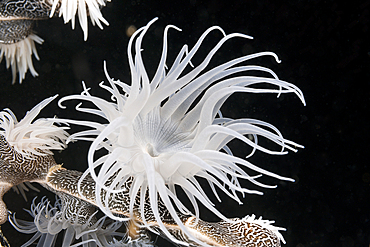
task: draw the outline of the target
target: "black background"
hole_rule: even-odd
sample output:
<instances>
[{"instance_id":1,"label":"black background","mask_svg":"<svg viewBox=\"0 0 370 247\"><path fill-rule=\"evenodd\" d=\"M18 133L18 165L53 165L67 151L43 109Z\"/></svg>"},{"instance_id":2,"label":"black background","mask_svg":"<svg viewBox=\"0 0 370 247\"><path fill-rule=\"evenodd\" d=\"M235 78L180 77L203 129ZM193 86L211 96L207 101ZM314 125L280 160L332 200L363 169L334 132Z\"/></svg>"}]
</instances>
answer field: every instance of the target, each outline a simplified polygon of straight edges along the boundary
<instances>
[{"instance_id":1,"label":"black background","mask_svg":"<svg viewBox=\"0 0 370 247\"><path fill-rule=\"evenodd\" d=\"M130 77L126 53L128 38L125 30L131 25L141 27L155 17L159 17L146 36L143 43L145 64L150 74L154 73L161 50L163 28L170 23L182 28L183 32L171 31L169 37L169 52L172 60L183 44L187 43L191 47L209 26L220 25L226 33L239 32L253 36L254 40L235 39L227 42L214 59L215 64L249 53L268 50L275 52L283 62L277 65L272 59L261 59L259 63L274 70L280 78L295 84L303 91L308 105L304 108L295 95L285 95L277 99L275 95L260 95L238 94L230 98L222 109L224 114L231 117L248 117L264 120L278 127L285 137L305 146L301 151L281 157L271 156L259 153L251 159L255 164L272 171L296 179L296 183L285 183L274 180L265 180L280 186L272 190L263 190L264 196L246 195L243 206L226 198L218 207L228 217L242 216L253 213L264 218L276 220L276 225L288 228L283 234L287 242L286 246L306 247L311 246L370 246L370 217L369 210L370 174L368 152L369 123L366 119L369 112L370 59L369 14L370 1L348 1L344 5L334 1L223 1L132 1L112 0L103 10L103 14L110 24L102 30L89 24L89 39L85 43L78 23L74 31L59 18L37 22L34 31L45 40L43 45L36 45L41 61L34 61L34 66L41 76L34 78L28 73L22 85L11 85L11 72L6 70L4 60L0 66L0 81L1 85L0 108L11 108L20 120L28 110L45 98L56 94L63 95L80 93L82 79L92 88L92 92L102 97L108 96L97 85L104 79L103 60L107 61L110 76L129 83ZM67 150L56 154L56 160L71 169L84 170L87 144L72 143ZM76 117L72 103L68 110L60 110L54 101L42 112L41 116ZM10 192L4 197L9 209L21 213L20 208L30 206L20 196ZM20 235L6 223L2 228L11 243L17 247L32 236ZM221 36L211 35L204 43L204 55ZM232 142L236 155L243 155L243 147ZM157 246L172 246L164 240L157 239ZM206 212L201 215L208 220L218 220ZM40 194L30 191L29 198Z\"/></svg>"}]
</instances>

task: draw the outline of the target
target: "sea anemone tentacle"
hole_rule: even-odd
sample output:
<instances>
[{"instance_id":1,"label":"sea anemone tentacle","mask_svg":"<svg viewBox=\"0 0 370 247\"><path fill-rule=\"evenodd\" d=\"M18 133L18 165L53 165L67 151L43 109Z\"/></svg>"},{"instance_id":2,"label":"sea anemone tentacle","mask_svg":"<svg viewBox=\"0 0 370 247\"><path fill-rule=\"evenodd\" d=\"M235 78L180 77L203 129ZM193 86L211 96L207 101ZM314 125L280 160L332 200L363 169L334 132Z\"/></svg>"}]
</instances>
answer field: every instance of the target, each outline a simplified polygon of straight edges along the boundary
<instances>
[{"instance_id":1,"label":"sea anemone tentacle","mask_svg":"<svg viewBox=\"0 0 370 247\"><path fill-rule=\"evenodd\" d=\"M31 183L26 181L26 182L18 184L18 185L12 187L12 188L17 194L21 194L25 201L27 202L26 190L28 193L29 189L30 189L37 192L40 192L40 190L32 185Z\"/></svg>"}]
</instances>

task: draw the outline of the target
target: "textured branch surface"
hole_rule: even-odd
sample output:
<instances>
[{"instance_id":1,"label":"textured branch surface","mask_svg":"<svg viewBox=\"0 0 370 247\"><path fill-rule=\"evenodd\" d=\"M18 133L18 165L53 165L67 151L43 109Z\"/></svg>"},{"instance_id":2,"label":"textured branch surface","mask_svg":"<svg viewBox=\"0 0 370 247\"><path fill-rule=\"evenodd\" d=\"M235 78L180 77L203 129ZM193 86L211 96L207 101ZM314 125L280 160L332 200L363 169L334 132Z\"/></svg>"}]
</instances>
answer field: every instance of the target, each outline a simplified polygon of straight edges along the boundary
<instances>
[{"instance_id":1,"label":"textured branch surface","mask_svg":"<svg viewBox=\"0 0 370 247\"><path fill-rule=\"evenodd\" d=\"M236 218L218 222L212 223L201 220L178 213L178 215L188 229L195 237L204 242L204 246L228 246L232 247L251 246L272 246L276 247L280 246L278 228L270 225L270 222L259 220L255 220L254 216L241 219ZM59 195L65 194L68 198L77 198L80 200L85 200L96 206L95 182L88 174L81 183L81 188L82 196L79 194L77 185L83 173L65 169L60 166L55 166L50 171L46 179L45 186ZM187 237L173 219L162 201L158 199L158 205L161 219L164 224L170 233L179 240L187 243L191 246L202 246ZM156 231L162 236L166 238L166 235L162 233L160 228L150 207L149 196L147 192L144 208L145 219L143 220L140 210L140 198L137 196L134 209L136 223L143 226L144 220ZM130 200L128 192L120 192L108 198L109 202L109 209L115 214L127 219L128 220L130 216L129 209ZM129 179L121 186L129 191L132 184L132 179ZM101 193L101 200L106 200L106 193ZM111 181L116 177L112 176L109 181ZM109 187L109 182L105 185Z\"/></svg>"},{"instance_id":2,"label":"textured branch surface","mask_svg":"<svg viewBox=\"0 0 370 247\"><path fill-rule=\"evenodd\" d=\"M39 1L35 0L22 0L24 1L16 0L4 0L0 2L0 20L5 19L30 19L34 20L39 19L45 19L49 18L52 6L44 0Z\"/></svg>"},{"instance_id":3,"label":"textured branch surface","mask_svg":"<svg viewBox=\"0 0 370 247\"><path fill-rule=\"evenodd\" d=\"M7 221L7 215L8 211L6 205L3 200L3 195L12 187L21 183L29 181L43 181L47 174L49 169L50 168L56 165L56 163L52 155L26 157L15 150L6 140L4 136L0 134L0 225Z\"/></svg>"},{"instance_id":4,"label":"textured branch surface","mask_svg":"<svg viewBox=\"0 0 370 247\"><path fill-rule=\"evenodd\" d=\"M0 135L0 181L6 182L15 185L28 181L43 181L49 170L53 166L57 165L52 155L39 156L33 155L35 156L26 157L18 152L12 147L9 144L5 139L4 136Z\"/></svg>"}]
</instances>

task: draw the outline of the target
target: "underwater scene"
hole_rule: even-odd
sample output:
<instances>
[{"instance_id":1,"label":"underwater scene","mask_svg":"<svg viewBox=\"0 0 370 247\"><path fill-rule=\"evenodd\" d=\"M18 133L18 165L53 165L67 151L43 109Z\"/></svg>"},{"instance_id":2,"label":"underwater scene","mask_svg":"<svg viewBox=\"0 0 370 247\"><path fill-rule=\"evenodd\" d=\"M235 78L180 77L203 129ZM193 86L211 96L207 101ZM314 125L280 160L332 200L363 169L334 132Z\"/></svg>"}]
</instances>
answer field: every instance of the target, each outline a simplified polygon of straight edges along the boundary
<instances>
[{"instance_id":1,"label":"underwater scene","mask_svg":"<svg viewBox=\"0 0 370 247\"><path fill-rule=\"evenodd\" d=\"M370 246L370 212L365 202L370 198L370 170L367 162L363 162L367 145L360 145L369 134L369 125L362 119L369 106L370 50L368 0L352 6L328 1L217 1L41 0L0 0L0 80L1 86L0 109L0 246L227 246L231 247L252 246Z\"/></svg>"}]
</instances>

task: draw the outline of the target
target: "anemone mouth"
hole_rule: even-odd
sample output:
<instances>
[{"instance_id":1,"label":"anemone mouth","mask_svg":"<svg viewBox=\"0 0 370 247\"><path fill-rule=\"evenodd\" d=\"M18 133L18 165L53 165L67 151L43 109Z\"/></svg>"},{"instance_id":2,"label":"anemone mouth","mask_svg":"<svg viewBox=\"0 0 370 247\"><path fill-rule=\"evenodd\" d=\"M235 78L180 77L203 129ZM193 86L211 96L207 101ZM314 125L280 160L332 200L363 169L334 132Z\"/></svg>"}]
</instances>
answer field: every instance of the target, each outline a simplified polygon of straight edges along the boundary
<instances>
[{"instance_id":1,"label":"anemone mouth","mask_svg":"<svg viewBox=\"0 0 370 247\"><path fill-rule=\"evenodd\" d=\"M133 126L133 130L136 144L141 147L141 149L148 153L152 158L168 157L172 154L181 151L190 150L190 145L191 139L189 139L189 133L181 132L178 128L179 123L170 119L163 121L162 120L159 112L150 113L144 117L138 116L135 120Z\"/></svg>"},{"instance_id":2,"label":"anemone mouth","mask_svg":"<svg viewBox=\"0 0 370 247\"><path fill-rule=\"evenodd\" d=\"M159 157L157 156L161 153L160 152L159 153L155 147L154 148L152 144L148 143L146 146L146 150L150 156L154 158L155 157Z\"/></svg>"}]
</instances>

